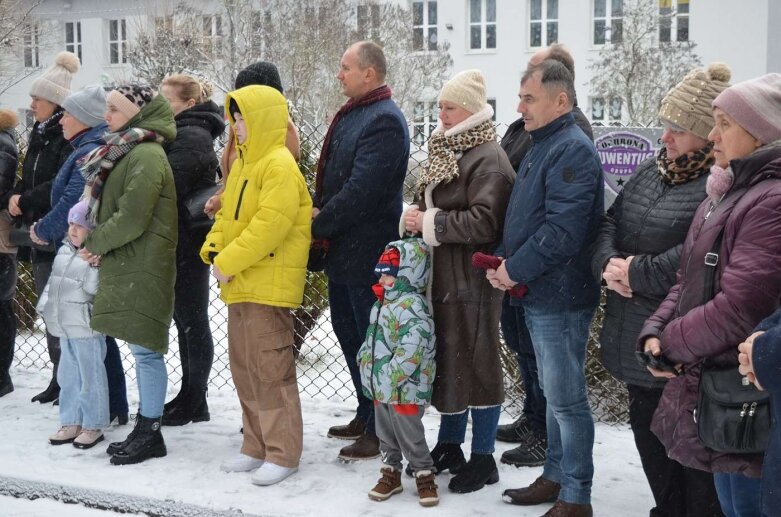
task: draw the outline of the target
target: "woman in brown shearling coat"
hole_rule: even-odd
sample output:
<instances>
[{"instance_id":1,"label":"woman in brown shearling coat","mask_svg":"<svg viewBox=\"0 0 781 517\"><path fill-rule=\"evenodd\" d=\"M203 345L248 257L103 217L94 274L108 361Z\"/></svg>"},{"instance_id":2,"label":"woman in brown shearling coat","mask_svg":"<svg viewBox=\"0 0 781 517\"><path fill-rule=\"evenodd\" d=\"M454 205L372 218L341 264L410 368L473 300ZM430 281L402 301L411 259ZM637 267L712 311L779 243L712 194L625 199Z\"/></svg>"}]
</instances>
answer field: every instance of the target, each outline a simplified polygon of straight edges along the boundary
<instances>
[{"instance_id":1,"label":"woman in brown shearling coat","mask_svg":"<svg viewBox=\"0 0 781 517\"><path fill-rule=\"evenodd\" d=\"M451 491L462 493L471 492L498 481L498 471L493 458L495 434L504 394L499 351L499 321L503 293L492 289L482 272L471 265L471 257L476 251L492 254L501 236L505 213L515 175L505 153L496 142L496 136L491 119L494 111L486 102L484 77L478 70L468 70L458 74L445 84L439 97L440 121L429 142L429 160L419 181L419 201L405 212L402 218L405 232L420 233L433 250L433 272L430 290L437 342L436 367L432 403L442 414L438 442L431 452L437 471L449 470L456 475L448 484ZM470 460L467 464L460 446L465 438L468 410L472 411L473 431Z\"/></svg>"}]
</instances>

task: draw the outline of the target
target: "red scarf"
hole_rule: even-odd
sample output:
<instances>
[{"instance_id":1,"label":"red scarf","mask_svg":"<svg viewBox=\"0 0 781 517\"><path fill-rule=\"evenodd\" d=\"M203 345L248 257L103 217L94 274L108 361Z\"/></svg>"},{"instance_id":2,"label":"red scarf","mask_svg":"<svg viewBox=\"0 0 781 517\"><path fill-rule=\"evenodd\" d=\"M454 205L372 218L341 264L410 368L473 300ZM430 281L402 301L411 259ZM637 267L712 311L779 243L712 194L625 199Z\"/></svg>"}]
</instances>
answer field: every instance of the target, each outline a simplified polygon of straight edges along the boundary
<instances>
[{"instance_id":1,"label":"red scarf","mask_svg":"<svg viewBox=\"0 0 781 517\"><path fill-rule=\"evenodd\" d=\"M331 137L334 129L341 120L350 112L356 108L369 105L382 100L390 99L392 93L390 89L386 84L371 91L362 97L355 99L349 99L338 111L329 127L324 140L322 150L317 165L317 169L315 183L315 206L322 208L322 191L323 185L324 167L328 157Z\"/></svg>"}]
</instances>

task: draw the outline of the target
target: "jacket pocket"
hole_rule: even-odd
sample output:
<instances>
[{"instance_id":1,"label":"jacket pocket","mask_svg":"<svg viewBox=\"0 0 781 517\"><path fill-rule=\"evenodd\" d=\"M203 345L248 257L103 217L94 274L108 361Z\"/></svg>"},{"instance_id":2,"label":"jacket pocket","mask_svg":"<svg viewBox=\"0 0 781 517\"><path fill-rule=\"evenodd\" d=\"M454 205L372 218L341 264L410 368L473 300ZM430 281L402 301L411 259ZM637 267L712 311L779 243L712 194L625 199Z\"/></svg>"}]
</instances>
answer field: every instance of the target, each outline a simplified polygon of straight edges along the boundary
<instances>
[{"instance_id":1,"label":"jacket pocket","mask_svg":"<svg viewBox=\"0 0 781 517\"><path fill-rule=\"evenodd\" d=\"M238 198L235 211L234 219L238 221L241 206L242 204L244 194L248 183L248 179L244 179Z\"/></svg>"}]
</instances>

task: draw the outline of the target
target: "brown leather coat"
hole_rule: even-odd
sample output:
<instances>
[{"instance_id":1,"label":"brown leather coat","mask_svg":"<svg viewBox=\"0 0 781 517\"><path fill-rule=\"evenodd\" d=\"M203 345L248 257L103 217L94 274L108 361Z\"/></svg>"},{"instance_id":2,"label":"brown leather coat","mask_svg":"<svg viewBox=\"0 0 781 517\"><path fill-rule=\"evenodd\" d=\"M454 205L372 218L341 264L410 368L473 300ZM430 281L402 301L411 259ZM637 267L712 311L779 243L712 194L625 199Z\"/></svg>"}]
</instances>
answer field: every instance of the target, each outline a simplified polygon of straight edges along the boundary
<instances>
[{"instance_id":1,"label":"brown leather coat","mask_svg":"<svg viewBox=\"0 0 781 517\"><path fill-rule=\"evenodd\" d=\"M439 244L433 243L433 274L431 297L437 342L436 367L432 404L442 413L458 413L468 408L500 405L504 399L503 378L499 355L499 322L503 292L492 288L485 277L485 272L471 266L471 255L478 250L492 255L501 236L505 214L515 175L505 153L496 142L486 142L465 152L458 162L460 175L450 182L429 189L431 206L427 206L425 197L418 202L420 210L439 209L433 218L426 218L432 227L423 233L429 242L432 235Z\"/></svg>"}]
</instances>

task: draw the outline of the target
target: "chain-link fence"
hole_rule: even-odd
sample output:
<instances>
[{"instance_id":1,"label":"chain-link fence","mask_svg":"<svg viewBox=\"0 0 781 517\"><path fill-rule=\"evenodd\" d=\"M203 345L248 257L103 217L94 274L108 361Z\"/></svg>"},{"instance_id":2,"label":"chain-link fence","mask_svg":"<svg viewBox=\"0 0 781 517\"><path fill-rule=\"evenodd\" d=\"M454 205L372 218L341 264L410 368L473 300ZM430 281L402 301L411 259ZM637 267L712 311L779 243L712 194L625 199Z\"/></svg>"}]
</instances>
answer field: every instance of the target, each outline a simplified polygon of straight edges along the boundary
<instances>
[{"instance_id":1,"label":"chain-link fence","mask_svg":"<svg viewBox=\"0 0 781 517\"><path fill-rule=\"evenodd\" d=\"M295 311L295 343L300 391L305 397L341 400L351 400L354 395L350 376L337 340L331 327L327 296L327 281L323 273L309 273L302 307ZM16 309L19 329L16 341L15 366L28 369L50 369L43 323L35 312L35 292L30 263L20 262L16 300ZM603 316L601 307L597 312L592 325L588 348L586 369L591 404L596 420L611 423L627 421L627 390L600 365L598 336ZM233 387L228 361L227 308L218 298L218 285L212 281L209 314L215 349L214 361L209 383L216 388ZM410 161L405 186L405 198L411 198L418 173L426 157L426 140L437 118L428 114L422 124L416 118L412 128ZM504 411L514 417L521 412L524 394L516 357L505 345L501 350L506 392ZM299 127L302 150L301 169L311 186L314 179L314 170L326 128L303 124ZM170 351L166 356L170 384L178 384L181 380L181 369L176 330L172 323L170 334ZM129 378L134 379L135 372L129 350L121 346L126 371ZM32 128L22 127L20 133L20 158L24 153L27 132ZM499 135L505 134L506 126L499 125L496 130ZM223 142L217 141L218 152L222 151Z\"/></svg>"}]
</instances>

